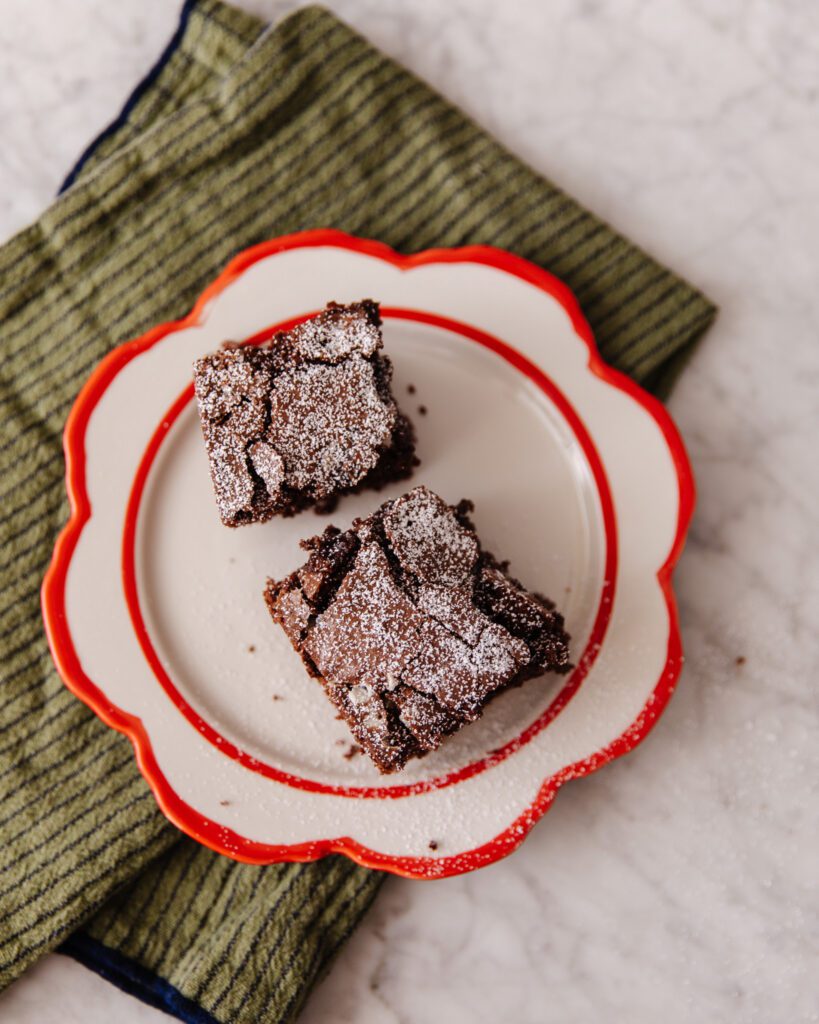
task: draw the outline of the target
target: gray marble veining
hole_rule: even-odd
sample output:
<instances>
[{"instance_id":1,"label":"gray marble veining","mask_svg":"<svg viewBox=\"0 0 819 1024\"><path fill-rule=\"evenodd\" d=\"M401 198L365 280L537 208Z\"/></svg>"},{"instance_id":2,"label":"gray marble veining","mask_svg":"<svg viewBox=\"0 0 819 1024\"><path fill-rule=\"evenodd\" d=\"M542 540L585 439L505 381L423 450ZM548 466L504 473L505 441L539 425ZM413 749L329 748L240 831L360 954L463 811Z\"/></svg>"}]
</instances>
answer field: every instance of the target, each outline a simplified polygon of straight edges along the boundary
<instances>
[{"instance_id":1,"label":"gray marble veining","mask_svg":"<svg viewBox=\"0 0 819 1024\"><path fill-rule=\"evenodd\" d=\"M707 291L721 305L721 317L684 375L670 405L689 447L699 487L699 511L676 579L688 662L680 687L663 720L638 751L592 778L567 787L518 854L471 876L431 884L392 880L301 1018L305 1024L420 1024L436 1018L452 1024L569 1024L594 1020L685 1024L689 1021L805 1024L819 1019L819 895L819 757L816 671L819 664L819 286L819 7L810 0L663 0L447 0L330 0L329 6L456 101L514 150ZM155 58L174 26L177 5L169 0L39 0L3 0L0 41L4 73L0 101L0 231L4 237L36 217L85 143L108 119ZM0 998L0 1020L17 1024L167 1021L62 957L51 956ZM254 0L246 6L269 18L293 5Z\"/></svg>"}]
</instances>

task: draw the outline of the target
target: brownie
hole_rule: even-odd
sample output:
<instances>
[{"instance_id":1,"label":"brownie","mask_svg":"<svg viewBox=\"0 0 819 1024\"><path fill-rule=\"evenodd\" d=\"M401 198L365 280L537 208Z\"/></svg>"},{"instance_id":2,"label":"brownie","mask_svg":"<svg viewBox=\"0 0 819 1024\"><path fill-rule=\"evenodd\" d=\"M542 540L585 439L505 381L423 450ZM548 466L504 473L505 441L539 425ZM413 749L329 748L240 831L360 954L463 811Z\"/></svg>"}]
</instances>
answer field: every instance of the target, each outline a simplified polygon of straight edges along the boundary
<instances>
[{"instance_id":1,"label":"brownie","mask_svg":"<svg viewBox=\"0 0 819 1024\"><path fill-rule=\"evenodd\" d=\"M473 505L467 500L453 508L423 485L391 501L343 532L330 525L322 535L301 543L310 556L301 568L281 581L268 580L265 595L269 610L349 726L356 741L384 774L401 769L407 761L437 748L443 739L480 716L491 697L549 669L563 674L570 669L567 632L551 601L527 590L507 572L507 566L482 549L469 516Z\"/></svg>"},{"instance_id":2,"label":"brownie","mask_svg":"<svg viewBox=\"0 0 819 1024\"><path fill-rule=\"evenodd\" d=\"M392 366L382 351L381 321L377 302L366 300L348 305L330 303L320 314L256 347L231 344L194 362L194 383L219 514L228 527L267 520L276 515L291 515L311 505L328 512L340 495L408 477L417 463L414 453L414 432L409 420L399 412L391 391Z\"/></svg>"}]
</instances>

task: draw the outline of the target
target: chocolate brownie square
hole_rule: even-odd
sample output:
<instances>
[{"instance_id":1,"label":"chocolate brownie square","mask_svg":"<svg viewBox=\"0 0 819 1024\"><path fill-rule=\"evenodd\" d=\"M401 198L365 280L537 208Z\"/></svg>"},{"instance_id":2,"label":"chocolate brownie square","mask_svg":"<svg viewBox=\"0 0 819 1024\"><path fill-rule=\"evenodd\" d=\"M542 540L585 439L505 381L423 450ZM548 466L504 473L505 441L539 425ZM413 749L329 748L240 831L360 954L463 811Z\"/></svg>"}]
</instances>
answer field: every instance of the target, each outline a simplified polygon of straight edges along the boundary
<instances>
[{"instance_id":1,"label":"chocolate brownie square","mask_svg":"<svg viewBox=\"0 0 819 1024\"><path fill-rule=\"evenodd\" d=\"M340 495L408 477L417 463L414 453L414 432L409 420L399 412L391 391L392 366L382 351L381 321L377 302L366 300L345 306L331 303L320 314L258 346L229 345L194 362L194 384L218 509L223 523L229 526L265 521L276 515L292 515L310 505L329 512Z\"/></svg>"},{"instance_id":2,"label":"chocolate brownie square","mask_svg":"<svg viewBox=\"0 0 819 1024\"><path fill-rule=\"evenodd\" d=\"M381 507L343 532L330 525L322 535L301 543L310 556L301 568L281 581L268 580L264 596L273 619L280 624L311 675L315 676L348 724L356 740L384 774L401 769L409 759L436 749L444 738L480 716L488 701L500 692L546 670L564 673L570 669L567 637L562 618L548 599L526 590L497 559L483 550L468 515L473 507L467 500L452 508L423 485Z\"/></svg>"}]
</instances>

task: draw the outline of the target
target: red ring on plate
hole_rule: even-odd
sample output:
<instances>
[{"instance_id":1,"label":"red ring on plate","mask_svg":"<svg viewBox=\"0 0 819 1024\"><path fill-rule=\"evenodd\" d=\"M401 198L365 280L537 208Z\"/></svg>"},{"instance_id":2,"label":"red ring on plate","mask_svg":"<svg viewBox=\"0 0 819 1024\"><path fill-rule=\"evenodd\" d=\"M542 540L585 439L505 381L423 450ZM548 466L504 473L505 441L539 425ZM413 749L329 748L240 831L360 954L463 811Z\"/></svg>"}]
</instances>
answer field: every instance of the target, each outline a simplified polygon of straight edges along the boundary
<instances>
[{"instance_id":1,"label":"red ring on plate","mask_svg":"<svg viewBox=\"0 0 819 1024\"><path fill-rule=\"evenodd\" d=\"M122 572L124 592L135 634L152 672L177 709L218 750L250 770L282 784L315 793L354 798L402 798L459 783L502 762L534 738L557 717L575 695L599 653L613 607L617 569L617 534L613 502L601 459L581 419L560 389L533 363L508 344L468 324L424 311L384 306L381 311L383 318L415 321L448 330L491 350L532 381L560 411L583 451L594 479L601 508L607 545L600 599L590 635L576 667L547 708L521 733L491 753L449 773L415 783L378 786L349 786L333 785L287 772L248 753L221 734L187 702L169 675L155 649L141 610L135 567L135 543L142 497L152 466L173 425L192 400L194 393L192 383L178 396L154 432L137 467L126 509L122 545ZM315 314L309 313L269 327L245 340L244 344L257 345L269 339L275 332L287 330Z\"/></svg>"},{"instance_id":2,"label":"red ring on plate","mask_svg":"<svg viewBox=\"0 0 819 1024\"><path fill-rule=\"evenodd\" d=\"M569 287L541 267L509 252L486 245L431 249L406 256L373 239L358 238L333 229L316 229L278 237L249 248L237 255L201 295L188 315L180 320L159 325L142 336L117 347L102 360L80 392L65 424L64 445L70 516L58 538L42 585L41 600L46 634L54 662L66 686L108 725L130 738L141 771L164 814L189 836L219 853L247 863L310 862L334 853L346 855L363 866L417 879L450 877L494 863L517 849L535 824L549 809L560 787L569 780L584 777L636 748L652 730L674 692L682 669L683 656L672 574L681 554L697 497L694 478L682 438L664 406L629 377L607 364L601 357L589 325ZM562 306L588 352L589 371L639 404L661 432L677 475L678 501L675 532L665 559L655 575L666 605L668 628L666 660L651 693L632 723L602 748L542 779L535 797L495 836L475 848L444 856L385 854L345 835L320 837L299 843L273 843L253 840L203 815L177 794L159 765L142 720L114 704L85 671L75 649L66 614L66 584L72 556L92 512L86 487L85 436L92 414L109 385L127 363L175 331L197 325L209 303L253 264L281 252L311 247L332 247L379 259L405 271L430 264L469 263L493 267L547 293Z\"/></svg>"}]
</instances>

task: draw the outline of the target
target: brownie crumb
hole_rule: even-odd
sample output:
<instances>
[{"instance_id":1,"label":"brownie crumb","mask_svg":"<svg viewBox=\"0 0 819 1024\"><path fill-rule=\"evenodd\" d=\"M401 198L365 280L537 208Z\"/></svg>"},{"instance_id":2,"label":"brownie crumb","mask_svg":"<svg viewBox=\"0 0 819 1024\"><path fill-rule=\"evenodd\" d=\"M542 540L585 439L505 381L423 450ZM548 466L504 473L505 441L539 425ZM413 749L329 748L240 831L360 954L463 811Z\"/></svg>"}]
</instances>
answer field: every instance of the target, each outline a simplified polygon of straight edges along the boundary
<instances>
[{"instance_id":1,"label":"brownie crumb","mask_svg":"<svg viewBox=\"0 0 819 1024\"><path fill-rule=\"evenodd\" d=\"M284 699L281 695L275 693L273 694L272 695L272 700L275 701L280 701Z\"/></svg>"},{"instance_id":2,"label":"brownie crumb","mask_svg":"<svg viewBox=\"0 0 819 1024\"><path fill-rule=\"evenodd\" d=\"M414 428L398 408L392 393L392 364L384 354L379 304L365 300L347 305L331 303L317 315L259 345L229 345L194 362L194 385L218 511L224 524L233 527L292 515L312 505L328 512L340 495L382 486L410 476L416 465Z\"/></svg>"},{"instance_id":3,"label":"brownie crumb","mask_svg":"<svg viewBox=\"0 0 819 1024\"><path fill-rule=\"evenodd\" d=\"M416 392L416 387L412 384L407 385L407 390L410 395L414 395Z\"/></svg>"},{"instance_id":4,"label":"brownie crumb","mask_svg":"<svg viewBox=\"0 0 819 1024\"><path fill-rule=\"evenodd\" d=\"M746 657L741 655L736 657L735 662L735 666L739 667L743 666L746 662Z\"/></svg>"},{"instance_id":5,"label":"brownie crumb","mask_svg":"<svg viewBox=\"0 0 819 1024\"><path fill-rule=\"evenodd\" d=\"M482 549L470 519L471 503L450 506L423 485L386 504L344 532L330 525L322 535L301 543L310 556L302 567L282 581L268 580L265 597L272 618L281 626L311 676L317 678L360 747L384 774L402 769L408 760L436 749L446 737L479 717L493 696L546 671L569 672L569 641L561 616L549 599L526 590L495 557Z\"/></svg>"},{"instance_id":6,"label":"brownie crumb","mask_svg":"<svg viewBox=\"0 0 819 1024\"><path fill-rule=\"evenodd\" d=\"M422 416L426 416L427 414L427 407L424 405L419 405L418 408L418 413Z\"/></svg>"},{"instance_id":7,"label":"brownie crumb","mask_svg":"<svg viewBox=\"0 0 819 1024\"><path fill-rule=\"evenodd\" d=\"M436 851L439 845L436 840L430 840L428 844L428 848L432 851Z\"/></svg>"},{"instance_id":8,"label":"brownie crumb","mask_svg":"<svg viewBox=\"0 0 819 1024\"><path fill-rule=\"evenodd\" d=\"M348 749L343 755L346 760L350 760L362 752L362 748L356 744L350 744Z\"/></svg>"},{"instance_id":9,"label":"brownie crumb","mask_svg":"<svg viewBox=\"0 0 819 1024\"><path fill-rule=\"evenodd\" d=\"M224 800L220 800L219 802L220 806L226 807L231 805L232 801L226 799Z\"/></svg>"},{"instance_id":10,"label":"brownie crumb","mask_svg":"<svg viewBox=\"0 0 819 1024\"><path fill-rule=\"evenodd\" d=\"M247 649L249 653L255 653L256 649L255 645L251 644L252 645L249 645Z\"/></svg>"}]
</instances>

